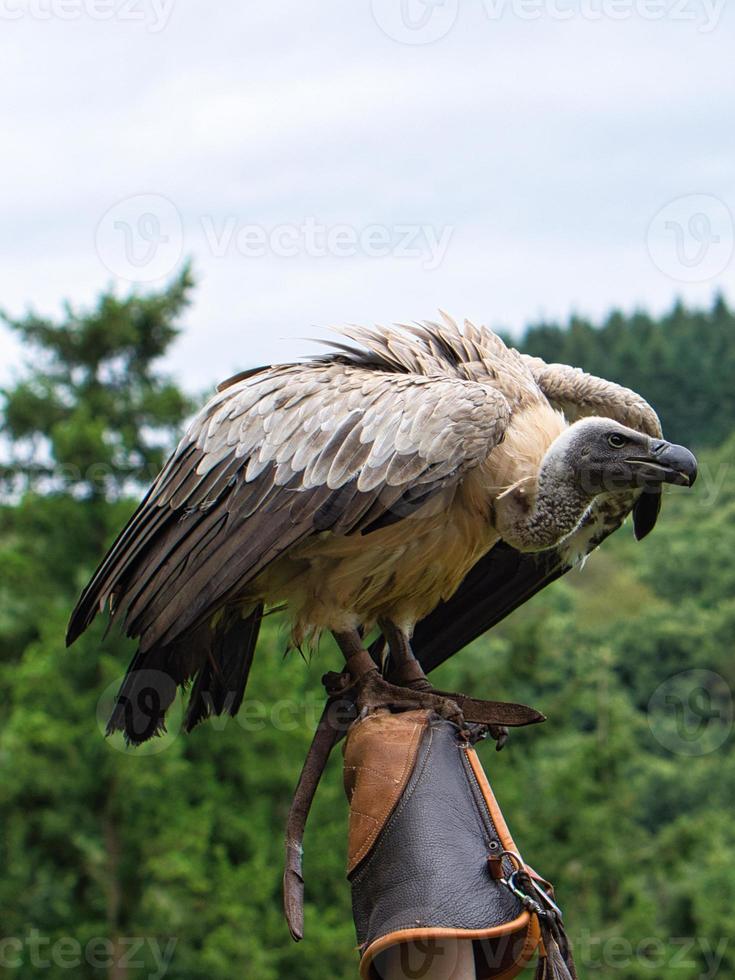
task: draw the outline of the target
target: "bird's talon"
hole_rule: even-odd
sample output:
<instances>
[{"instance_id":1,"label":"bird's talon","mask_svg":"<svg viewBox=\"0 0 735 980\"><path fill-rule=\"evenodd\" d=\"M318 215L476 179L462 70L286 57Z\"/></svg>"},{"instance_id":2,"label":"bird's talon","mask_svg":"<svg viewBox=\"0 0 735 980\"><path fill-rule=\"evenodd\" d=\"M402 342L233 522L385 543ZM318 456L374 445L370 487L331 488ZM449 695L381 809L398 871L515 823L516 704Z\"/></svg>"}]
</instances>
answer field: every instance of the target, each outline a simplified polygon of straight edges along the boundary
<instances>
[{"instance_id":1,"label":"bird's talon","mask_svg":"<svg viewBox=\"0 0 735 980\"><path fill-rule=\"evenodd\" d=\"M356 705L361 718L377 710L384 709L399 711L422 709L431 710L455 724L461 729L465 729L465 719L458 705L450 699L432 692L411 687L398 686L387 681L376 672L371 672L356 680Z\"/></svg>"},{"instance_id":2,"label":"bird's talon","mask_svg":"<svg viewBox=\"0 0 735 980\"><path fill-rule=\"evenodd\" d=\"M489 735L496 741L496 751L501 751L507 743L509 738L509 729L505 726L489 726Z\"/></svg>"},{"instance_id":3,"label":"bird's talon","mask_svg":"<svg viewBox=\"0 0 735 980\"><path fill-rule=\"evenodd\" d=\"M430 682L425 677L417 680L413 680L405 684L405 687L416 691L429 693L433 692L433 688Z\"/></svg>"}]
</instances>

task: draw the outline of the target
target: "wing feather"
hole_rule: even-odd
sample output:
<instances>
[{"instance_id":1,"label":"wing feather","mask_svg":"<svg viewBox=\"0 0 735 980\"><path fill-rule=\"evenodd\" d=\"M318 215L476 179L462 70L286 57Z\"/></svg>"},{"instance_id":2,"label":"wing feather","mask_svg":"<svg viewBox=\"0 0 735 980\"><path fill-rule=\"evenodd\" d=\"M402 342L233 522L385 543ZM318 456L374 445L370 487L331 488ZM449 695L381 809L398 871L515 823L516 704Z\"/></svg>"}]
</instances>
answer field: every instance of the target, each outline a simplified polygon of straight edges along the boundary
<instances>
[{"instance_id":1,"label":"wing feather","mask_svg":"<svg viewBox=\"0 0 735 980\"><path fill-rule=\"evenodd\" d=\"M548 364L540 358L527 355L521 355L539 387L552 405L562 411L570 422L589 416L600 416L614 419L622 424L659 439L662 434L661 425L655 410L637 393L623 386L589 374L581 369L561 364Z\"/></svg>"},{"instance_id":2,"label":"wing feather","mask_svg":"<svg viewBox=\"0 0 735 980\"><path fill-rule=\"evenodd\" d=\"M246 587L269 563L309 535L331 530L341 534L359 533L379 521L398 519L483 460L502 438L512 410L504 394L492 386L453 376L428 378L334 359L267 369L229 384L199 413L143 503L100 566L74 612L69 629L70 642L85 628L99 609L110 603L129 635L141 636L141 650L176 641ZM393 359L409 359L399 346L390 349Z\"/></svg>"}]
</instances>

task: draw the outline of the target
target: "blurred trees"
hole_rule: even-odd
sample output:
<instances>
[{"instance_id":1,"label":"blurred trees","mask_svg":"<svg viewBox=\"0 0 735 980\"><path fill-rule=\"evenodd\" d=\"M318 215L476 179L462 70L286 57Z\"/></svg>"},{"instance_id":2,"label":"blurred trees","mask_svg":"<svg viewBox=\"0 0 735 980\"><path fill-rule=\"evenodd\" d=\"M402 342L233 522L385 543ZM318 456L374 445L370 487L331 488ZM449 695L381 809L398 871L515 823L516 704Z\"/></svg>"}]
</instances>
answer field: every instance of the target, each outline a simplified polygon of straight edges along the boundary
<instances>
[{"instance_id":1,"label":"blurred trees","mask_svg":"<svg viewBox=\"0 0 735 980\"><path fill-rule=\"evenodd\" d=\"M310 943L303 953L292 946L280 914L280 867L287 806L318 714L319 665L307 670L301 661L283 664L277 625L264 630L259 655L263 665L250 689L249 711L227 725L211 724L187 740L180 735L175 711L166 737L141 751L127 750L121 740L103 738L104 725L134 644L98 624L68 652L63 639L71 606L106 548L134 507L132 499L152 480L191 406L183 392L160 372L160 359L175 338L192 283L187 269L161 292L124 298L105 293L91 312L68 309L62 322L52 323L31 315L8 324L21 335L29 356L22 376L3 393L4 497L0 509L0 697L4 709L0 733L0 937L0 976L155 977L174 955L166 975L207 980L237 972L263 980L314 975L316 968L338 975L352 967L354 937L341 870L345 854L341 832L333 834L318 864L309 862L311 895L325 903L319 915L311 911ZM324 824L338 826L340 786L334 780L318 801Z\"/></svg>"},{"instance_id":2,"label":"blurred trees","mask_svg":"<svg viewBox=\"0 0 735 980\"><path fill-rule=\"evenodd\" d=\"M176 710L166 737L136 751L101 735L114 692L133 645L98 625L69 652L62 647L66 620L79 589L135 504L128 495L148 483L190 407L187 397L160 370L160 359L174 338L192 284L187 270L161 292L121 299L106 293L91 312L68 311L60 324L29 316L12 323L31 355L23 376L3 394L4 501L0 507L0 827L0 941L0 977L168 977L176 980L353 977L356 963L345 862L346 814L337 752L319 794L306 839L307 909L305 942L293 945L279 911L285 813L319 710L321 672L338 661L327 642L312 664L282 656L286 644L276 616L266 621L246 702L237 719L215 719L184 738ZM529 702L549 714L544 727L516 733L500 756L484 745L481 754L519 846L531 864L557 884L583 976L688 980L734 974L735 952L727 943L735 873L727 857L735 845L731 811L735 788L732 736L735 511L735 407L724 376L735 355L733 315L721 300L707 313L677 308L660 320L612 315L600 331L575 320L567 329L547 326L531 329L523 346L550 359L570 361L639 388L658 405L671 438L715 447L703 455L703 475L693 493L668 492L656 534L639 546L625 529L591 558L583 573L573 572L436 673L439 686Z\"/></svg>"},{"instance_id":3,"label":"blurred trees","mask_svg":"<svg viewBox=\"0 0 735 980\"><path fill-rule=\"evenodd\" d=\"M77 311L67 304L64 319L58 324L30 313L22 318L0 318L19 338L28 357L27 371L12 387L4 392L2 432L8 441L10 461L4 461L0 474L23 490L54 489L63 478L65 490L82 497L117 496L133 480L147 484L158 471L189 408L189 402L174 382L160 374L155 365L179 333L176 322L188 304L193 281L188 267L163 291L148 295L133 294L120 300L113 292L102 295L93 311Z\"/></svg>"}]
</instances>

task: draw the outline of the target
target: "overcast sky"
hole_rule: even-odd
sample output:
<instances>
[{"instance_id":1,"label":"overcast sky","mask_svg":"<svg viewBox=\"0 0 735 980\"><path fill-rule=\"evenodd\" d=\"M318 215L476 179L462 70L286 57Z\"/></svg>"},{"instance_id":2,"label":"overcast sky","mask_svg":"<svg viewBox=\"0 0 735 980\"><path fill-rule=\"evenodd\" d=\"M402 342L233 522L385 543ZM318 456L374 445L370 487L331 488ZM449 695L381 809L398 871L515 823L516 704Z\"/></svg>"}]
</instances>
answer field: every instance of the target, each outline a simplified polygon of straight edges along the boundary
<instances>
[{"instance_id":1,"label":"overcast sky","mask_svg":"<svg viewBox=\"0 0 735 980\"><path fill-rule=\"evenodd\" d=\"M386 322L433 317L437 309L514 330L539 317L601 316L613 305L662 311L678 296L705 303L718 288L735 300L733 251L735 199L735 12L718 0L332 0L248 3L238 0L0 0L1 150L0 307L57 313L64 298L83 305L110 282L122 290L161 284L189 254L198 279L195 301L168 366L184 384L195 389L253 364L287 359L313 349L301 340L342 321ZM0 331L0 379L7 377L22 355Z\"/></svg>"}]
</instances>

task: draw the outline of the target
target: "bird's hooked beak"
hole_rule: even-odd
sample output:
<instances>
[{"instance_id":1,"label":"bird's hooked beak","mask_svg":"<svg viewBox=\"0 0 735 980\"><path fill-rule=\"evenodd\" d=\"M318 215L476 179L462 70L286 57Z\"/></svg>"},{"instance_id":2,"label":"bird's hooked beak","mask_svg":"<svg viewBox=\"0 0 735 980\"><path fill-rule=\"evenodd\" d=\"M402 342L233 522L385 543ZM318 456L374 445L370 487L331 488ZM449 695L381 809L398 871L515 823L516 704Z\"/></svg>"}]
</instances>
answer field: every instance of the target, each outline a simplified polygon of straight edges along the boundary
<instances>
[{"instance_id":1,"label":"bird's hooked beak","mask_svg":"<svg viewBox=\"0 0 735 980\"><path fill-rule=\"evenodd\" d=\"M649 485L659 485L664 483L692 487L697 477L698 469L697 460L689 450L682 446L669 443L663 440L653 440L646 455L628 458L627 462L633 467L642 484Z\"/></svg>"}]
</instances>

